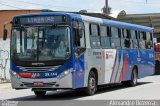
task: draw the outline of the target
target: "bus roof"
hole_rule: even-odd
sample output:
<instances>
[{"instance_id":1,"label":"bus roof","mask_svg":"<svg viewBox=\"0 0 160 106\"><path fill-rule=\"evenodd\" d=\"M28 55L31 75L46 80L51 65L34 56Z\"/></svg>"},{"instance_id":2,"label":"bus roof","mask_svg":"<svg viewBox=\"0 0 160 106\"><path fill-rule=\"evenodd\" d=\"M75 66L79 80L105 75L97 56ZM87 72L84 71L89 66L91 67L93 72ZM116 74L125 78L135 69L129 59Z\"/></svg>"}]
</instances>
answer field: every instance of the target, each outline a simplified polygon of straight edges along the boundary
<instances>
[{"instance_id":1,"label":"bus roof","mask_svg":"<svg viewBox=\"0 0 160 106\"><path fill-rule=\"evenodd\" d=\"M95 23L105 25L116 27L121 28L131 29L135 30L142 31L152 32L153 30L153 28L139 25L127 23L126 22L122 22L108 19L103 19L89 16L83 15L77 13L61 12L42 12L40 13L24 14L18 15L14 17L18 17L28 16L41 15L54 15L52 14L57 15L67 15L71 17L73 19L77 18L77 19L90 22L93 23Z\"/></svg>"}]
</instances>

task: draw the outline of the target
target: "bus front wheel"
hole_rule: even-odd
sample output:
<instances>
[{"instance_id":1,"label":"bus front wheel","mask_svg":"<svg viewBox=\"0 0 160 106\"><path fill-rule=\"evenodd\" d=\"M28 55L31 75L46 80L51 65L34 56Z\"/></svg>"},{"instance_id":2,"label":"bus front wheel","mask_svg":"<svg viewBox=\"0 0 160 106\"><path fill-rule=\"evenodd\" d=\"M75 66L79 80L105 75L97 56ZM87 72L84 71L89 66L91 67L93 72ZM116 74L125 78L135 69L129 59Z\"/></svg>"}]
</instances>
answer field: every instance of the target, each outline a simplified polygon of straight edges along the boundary
<instances>
[{"instance_id":1,"label":"bus front wheel","mask_svg":"<svg viewBox=\"0 0 160 106\"><path fill-rule=\"evenodd\" d=\"M88 79L88 85L85 89L85 93L90 96L95 94L95 93L97 89L97 82L95 74L92 70L89 74Z\"/></svg>"},{"instance_id":2,"label":"bus front wheel","mask_svg":"<svg viewBox=\"0 0 160 106\"><path fill-rule=\"evenodd\" d=\"M41 97L45 96L46 92L47 91L34 91L34 92L37 97Z\"/></svg>"}]
</instances>

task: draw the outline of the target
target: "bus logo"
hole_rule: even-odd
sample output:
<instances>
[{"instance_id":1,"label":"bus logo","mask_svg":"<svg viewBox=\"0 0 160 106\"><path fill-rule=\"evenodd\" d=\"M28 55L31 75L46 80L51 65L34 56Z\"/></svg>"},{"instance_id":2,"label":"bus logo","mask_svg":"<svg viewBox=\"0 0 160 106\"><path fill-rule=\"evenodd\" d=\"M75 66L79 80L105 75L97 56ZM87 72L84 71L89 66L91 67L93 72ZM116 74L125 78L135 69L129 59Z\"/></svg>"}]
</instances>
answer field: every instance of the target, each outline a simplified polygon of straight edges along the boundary
<instances>
[{"instance_id":1,"label":"bus logo","mask_svg":"<svg viewBox=\"0 0 160 106\"><path fill-rule=\"evenodd\" d=\"M32 73L32 76L30 77L35 78L40 77L40 74L38 73Z\"/></svg>"},{"instance_id":2,"label":"bus logo","mask_svg":"<svg viewBox=\"0 0 160 106\"><path fill-rule=\"evenodd\" d=\"M43 65L44 66L46 64L42 63L33 63L31 64L35 66L39 66Z\"/></svg>"}]
</instances>

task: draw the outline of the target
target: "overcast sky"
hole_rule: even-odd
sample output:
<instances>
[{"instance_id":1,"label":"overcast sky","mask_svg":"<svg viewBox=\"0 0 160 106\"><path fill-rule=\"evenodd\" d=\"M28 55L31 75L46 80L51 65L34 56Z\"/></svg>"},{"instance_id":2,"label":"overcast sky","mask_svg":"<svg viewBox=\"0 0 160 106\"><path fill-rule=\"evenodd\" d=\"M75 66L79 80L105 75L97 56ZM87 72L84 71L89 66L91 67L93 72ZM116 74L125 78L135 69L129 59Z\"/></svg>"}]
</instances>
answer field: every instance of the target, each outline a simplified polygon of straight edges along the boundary
<instances>
[{"instance_id":1,"label":"overcast sky","mask_svg":"<svg viewBox=\"0 0 160 106\"><path fill-rule=\"evenodd\" d=\"M84 9L85 9L89 12L101 12L101 8L104 6L105 2L105 0L0 0L0 8L1 10L16 9L50 9L58 11L78 11ZM111 7L113 11L116 10L124 10L128 13L126 14L134 14L151 13L160 13L160 0L147 0L147 2L146 4L146 0L109 0L109 6Z\"/></svg>"}]
</instances>

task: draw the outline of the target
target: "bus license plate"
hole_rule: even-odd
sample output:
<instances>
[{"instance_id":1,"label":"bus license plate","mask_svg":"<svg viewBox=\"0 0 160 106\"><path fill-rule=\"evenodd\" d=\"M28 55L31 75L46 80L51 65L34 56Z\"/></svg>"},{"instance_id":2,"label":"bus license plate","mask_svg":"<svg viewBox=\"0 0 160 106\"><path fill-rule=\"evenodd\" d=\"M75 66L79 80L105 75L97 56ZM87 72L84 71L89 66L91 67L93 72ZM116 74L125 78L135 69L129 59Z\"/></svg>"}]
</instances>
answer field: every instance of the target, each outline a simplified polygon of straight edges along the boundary
<instances>
[{"instance_id":1,"label":"bus license plate","mask_svg":"<svg viewBox=\"0 0 160 106\"><path fill-rule=\"evenodd\" d=\"M45 84L42 82L33 82L33 85L36 86L43 86Z\"/></svg>"}]
</instances>

